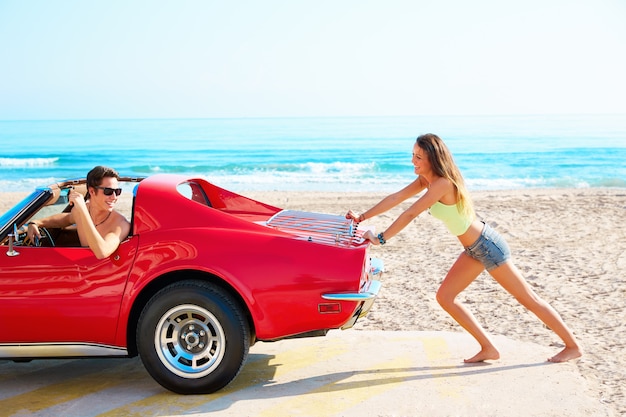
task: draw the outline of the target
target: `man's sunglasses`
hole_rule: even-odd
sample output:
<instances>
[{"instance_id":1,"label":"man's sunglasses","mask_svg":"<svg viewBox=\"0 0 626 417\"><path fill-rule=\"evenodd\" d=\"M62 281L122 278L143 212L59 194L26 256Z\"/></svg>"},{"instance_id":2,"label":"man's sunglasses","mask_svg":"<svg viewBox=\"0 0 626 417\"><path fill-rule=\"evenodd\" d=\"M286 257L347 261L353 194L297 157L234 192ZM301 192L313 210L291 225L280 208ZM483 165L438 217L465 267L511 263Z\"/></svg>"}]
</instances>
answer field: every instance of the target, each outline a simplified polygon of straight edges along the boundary
<instances>
[{"instance_id":1,"label":"man's sunglasses","mask_svg":"<svg viewBox=\"0 0 626 417\"><path fill-rule=\"evenodd\" d=\"M102 190L103 190L103 194L106 196L111 196L114 192L116 196L119 196L121 194L122 190L121 188L113 188L97 186L95 188Z\"/></svg>"}]
</instances>

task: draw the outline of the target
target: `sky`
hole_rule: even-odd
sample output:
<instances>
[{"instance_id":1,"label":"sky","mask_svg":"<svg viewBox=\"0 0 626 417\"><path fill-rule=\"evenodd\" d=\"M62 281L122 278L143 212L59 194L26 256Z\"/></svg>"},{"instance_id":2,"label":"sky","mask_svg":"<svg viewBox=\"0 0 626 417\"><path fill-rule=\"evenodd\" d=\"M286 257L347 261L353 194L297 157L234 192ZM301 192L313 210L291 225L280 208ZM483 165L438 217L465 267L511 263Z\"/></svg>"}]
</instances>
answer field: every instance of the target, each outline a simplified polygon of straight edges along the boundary
<instances>
[{"instance_id":1,"label":"sky","mask_svg":"<svg viewBox=\"0 0 626 417\"><path fill-rule=\"evenodd\" d=\"M313 0L53 0L0 0L0 120L80 119L365 116L428 115L626 113L626 0Z\"/></svg>"}]
</instances>

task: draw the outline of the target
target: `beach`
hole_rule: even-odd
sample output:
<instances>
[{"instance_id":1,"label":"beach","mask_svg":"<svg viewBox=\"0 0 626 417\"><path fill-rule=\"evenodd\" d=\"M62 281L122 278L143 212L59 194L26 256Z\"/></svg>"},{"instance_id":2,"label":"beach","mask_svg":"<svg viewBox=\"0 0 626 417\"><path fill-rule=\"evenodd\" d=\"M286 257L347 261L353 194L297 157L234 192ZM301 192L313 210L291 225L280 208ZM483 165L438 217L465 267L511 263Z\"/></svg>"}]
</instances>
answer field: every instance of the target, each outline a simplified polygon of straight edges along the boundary
<instances>
[{"instance_id":1,"label":"beach","mask_svg":"<svg viewBox=\"0 0 626 417\"><path fill-rule=\"evenodd\" d=\"M626 415L626 248L626 189L521 189L508 191L480 191L471 192L478 216L494 227L507 239L513 254L513 260L537 293L555 308L583 345L586 355L575 363L588 384L593 396L613 409L617 415ZM372 247L371 254L384 260L386 269L381 293L369 315L354 327L363 330L378 330L463 331L436 302L435 293L445 274L462 250L461 246L442 224L427 213L423 213L415 221L384 246ZM553 347L555 355L563 346L560 339L499 286L489 275L484 272L460 296L490 334ZM253 192L246 195L283 208L343 214L349 209L365 211L386 194L288 192ZM408 201L379 217L367 220L363 223L382 232L413 200ZM466 357L472 357L480 348L477 343L475 350L466 352Z\"/></svg>"},{"instance_id":2,"label":"beach","mask_svg":"<svg viewBox=\"0 0 626 417\"><path fill-rule=\"evenodd\" d=\"M511 246L514 262L538 294L555 308L583 345L586 354L576 363L593 397L612 408L617 416L626 414L626 316L626 231L626 189L608 188L529 189L516 190L474 191L472 195L478 216L501 233ZM355 330L422 331L463 331L436 303L435 294L439 284L463 248L439 221L424 213L384 246L372 247L371 254L386 262L382 290L370 314L355 325ZM472 311L480 322L491 334L553 347L555 354L563 348L560 339L507 293L488 274L484 273L461 294L461 299ZM251 191L240 194L283 208L344 215L349 209L359 212L367 209L384 197L384 193L292 191ZM383 231L413 200L409 200L387 213L365 221L364 225ZM23 197L26 193L2 193L0 211L4 212ZM471 357L479 350L476 343L475 350L465 352L465 357Z\"/></svg>"}]
</instances>

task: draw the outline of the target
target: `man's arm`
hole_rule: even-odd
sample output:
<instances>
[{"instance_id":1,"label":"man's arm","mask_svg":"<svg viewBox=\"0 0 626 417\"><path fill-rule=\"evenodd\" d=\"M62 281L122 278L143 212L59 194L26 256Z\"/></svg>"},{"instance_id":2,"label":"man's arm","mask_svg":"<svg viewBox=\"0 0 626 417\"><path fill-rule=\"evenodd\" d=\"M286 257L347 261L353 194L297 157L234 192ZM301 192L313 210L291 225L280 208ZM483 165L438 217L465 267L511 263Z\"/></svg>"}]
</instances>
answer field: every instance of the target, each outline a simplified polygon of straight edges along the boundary
<instances>
[{"instance_id":1,"label":"man's arm","mask_svg":"<svg viewBox=\"0 0 626 417\"><path fill-rule=\"evenodd\" d=\"M113 224L107 228L103 237L97 230L93 223L89 218L85 218L77 216L77 229L82 242L90 248L98 259L102 259L106 258L115 252L122 240L128 236L130 229L130 225L126 219L119 213L113 211L114 219L109 221Z\"/></svg>"},{"instance_id":2,"label":"man's arm","mask_svg":"<svg viewBox=\"0 0 626 417\"><path fill-rule=\"evenodd\" d=\"M32 221L28 223L27 228L27 235L30 240L33 241L35 236L38 238L42 238L39 229L40 227L51 228L63 228L69 226L73 224L71 213L60 213L48 217Z\"/></svg>"}]
</instances>

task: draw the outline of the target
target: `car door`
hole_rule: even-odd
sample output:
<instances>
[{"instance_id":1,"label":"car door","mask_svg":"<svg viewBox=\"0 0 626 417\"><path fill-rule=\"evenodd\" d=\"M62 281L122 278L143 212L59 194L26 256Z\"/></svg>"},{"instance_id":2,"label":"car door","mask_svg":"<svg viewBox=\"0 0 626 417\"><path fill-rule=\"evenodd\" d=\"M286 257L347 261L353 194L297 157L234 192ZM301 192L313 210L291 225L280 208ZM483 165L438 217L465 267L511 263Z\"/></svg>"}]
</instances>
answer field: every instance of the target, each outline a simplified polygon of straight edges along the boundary
<instances>
[{"instance_id":1,"label":"car door","mask_svg":"<svg viewBox=\"0 0 626 417\"><path fill-rule=\"evenodd\" d=\"M138 237L134 236L124 241L112 256L99 261L88 247L16 247L18 254L10 256L0 252L0 343L25 343L76 342L112 344L114 340L122 296L135 255Z\"/></svg>"}]
</instances>

